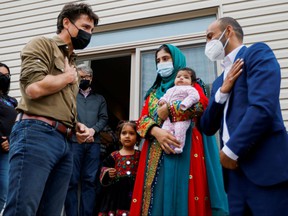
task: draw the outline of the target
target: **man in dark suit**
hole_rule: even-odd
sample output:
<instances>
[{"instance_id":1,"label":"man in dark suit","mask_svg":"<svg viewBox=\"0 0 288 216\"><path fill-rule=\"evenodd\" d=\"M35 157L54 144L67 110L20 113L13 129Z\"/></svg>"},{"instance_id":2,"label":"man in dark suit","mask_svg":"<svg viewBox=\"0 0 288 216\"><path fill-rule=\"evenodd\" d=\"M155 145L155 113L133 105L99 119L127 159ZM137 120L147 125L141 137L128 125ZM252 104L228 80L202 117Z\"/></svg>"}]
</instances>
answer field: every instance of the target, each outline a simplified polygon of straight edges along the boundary
<instances>
[{"instance_id":1,"label":"man in dark suit","mask_svg":"<svg viewBox=\"0 0 288 216\"><path fill-rule=\"evenodd\" d=\"M201 119L201 127L204 133L208 135L215 134L220 128L221 145L220 160L224 170L225 185L228 196L230 215L288 215L288 136L283 122L279 100L280 86L281 77L279 64L272 50L265 43L255 43L249 47L243 46L243 29L235 19L228 17L224 17L213 22L208 28L206 34L207 41L205 53L212 61L224 59L223 64L224 71L213 83L209 105Z\"/></svg>"}]
</instances>

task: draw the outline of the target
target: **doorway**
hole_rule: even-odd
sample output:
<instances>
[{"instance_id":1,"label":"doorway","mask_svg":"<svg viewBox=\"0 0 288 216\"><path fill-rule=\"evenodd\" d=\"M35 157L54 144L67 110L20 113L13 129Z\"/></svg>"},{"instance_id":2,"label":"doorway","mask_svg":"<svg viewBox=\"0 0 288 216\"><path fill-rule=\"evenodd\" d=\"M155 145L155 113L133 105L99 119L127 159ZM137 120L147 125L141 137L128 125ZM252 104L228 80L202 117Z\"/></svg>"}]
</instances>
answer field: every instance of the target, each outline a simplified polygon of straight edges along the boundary
<instances>
[{"instance_id":1,"label":"doorway","mask_svg":"<svg viewBox=\"0 0 288 216\"><path fill-rule=\"evenodd\" d=\"M129 120L129 115L130 99L129 101L130 93L130 85L131 73L130 75L131 67L131 56L123 56L121 57L110 58L95 60L91 60L91 67L93 71L93 76L92 87L95 91L95 92L100 94L106 99L109 118L108 125L114 130L116 129L117 125L120 120Z\"/></svg>"}]
</instances>

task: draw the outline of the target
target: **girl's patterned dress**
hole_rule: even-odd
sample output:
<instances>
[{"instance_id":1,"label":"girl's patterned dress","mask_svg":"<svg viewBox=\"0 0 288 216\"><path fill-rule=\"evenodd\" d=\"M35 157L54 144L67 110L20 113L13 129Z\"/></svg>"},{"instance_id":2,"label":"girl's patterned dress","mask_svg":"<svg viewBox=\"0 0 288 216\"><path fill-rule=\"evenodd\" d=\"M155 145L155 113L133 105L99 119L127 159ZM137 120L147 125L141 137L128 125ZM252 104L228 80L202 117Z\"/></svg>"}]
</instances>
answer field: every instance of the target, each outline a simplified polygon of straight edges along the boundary
<instances>
[{"instance_id":1,"label":"girl's patterned dress","mask_svg":"<svg viewBox=\"0 0 288 216\"><path fill-rule=\"evenodd\" d=\"M104 186L103 189L104 190L100 210L99 216L114 215L112 216L121 215L128 215L131 202L132 194L134 186L134 183L138 166L138 162L140 157L140 151L136 150L133 155L121 155L119 151L116 151L112 153L103 161L103 165L101 169L100 180L101 184ZM115 168L117 171L116 178L112 179L109 176L109 168Z\"/></svg>"}]
</instances>

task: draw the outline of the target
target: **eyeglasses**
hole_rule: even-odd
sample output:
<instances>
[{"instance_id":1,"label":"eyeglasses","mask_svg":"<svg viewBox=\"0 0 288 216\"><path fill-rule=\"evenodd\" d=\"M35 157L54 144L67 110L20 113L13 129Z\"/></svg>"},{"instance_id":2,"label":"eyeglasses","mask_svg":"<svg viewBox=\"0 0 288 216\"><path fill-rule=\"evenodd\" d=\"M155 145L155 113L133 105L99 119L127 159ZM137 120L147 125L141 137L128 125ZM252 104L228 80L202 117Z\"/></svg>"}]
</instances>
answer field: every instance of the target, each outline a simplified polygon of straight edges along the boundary
<instances>
[{"instance_id":1,"label":"eyeglasses","mask_svg":"<svg viewBox=\"0 0 288 216\"><path fill-rule=\"evenodd\" d=\"M2 72L0 72L0 77L2 75L7 77L10 78L11 76L9 73L5 74Z\"/></svg>"}]
</instances>

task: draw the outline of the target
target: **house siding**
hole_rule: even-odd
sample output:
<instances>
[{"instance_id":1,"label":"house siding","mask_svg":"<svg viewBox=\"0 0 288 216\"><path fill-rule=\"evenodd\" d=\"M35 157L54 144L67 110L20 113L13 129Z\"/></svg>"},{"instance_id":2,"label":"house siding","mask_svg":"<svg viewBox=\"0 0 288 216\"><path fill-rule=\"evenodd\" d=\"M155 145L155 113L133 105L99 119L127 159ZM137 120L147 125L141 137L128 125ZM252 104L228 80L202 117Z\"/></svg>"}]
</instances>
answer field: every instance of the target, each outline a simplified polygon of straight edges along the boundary
<instances>
[{"instance_id":1,"label":"house siding","mask_svg":"<svg viewBox=\"0 0 288 216\"><path fill-rule=\"evenodd\" d=\"M20 61L20 52L24 45L32 38L38 35L52 36L56 31L56 27L57 17L64 4L71 2L84 2L89 3L100 18L99 26L103 26L113 24L145 19L153 17L212 8L218 8L219 13L218 17L229 16L236 18L242 26L245 34L245 38L244 43L248 46L256 42L261 41L266 42L273 50L280 64L282 76L280 98L283 116L287 129L288 127L288 36L288 0L256 0L252 1L242 0L166 0L162 1L154 0L97 0L81 1L59 0L44 1L30 0L22 0L18 1L8 0L2 0L0 10L0 61L5 63L10 67L12 75L12 80L10 94L16 98L20 97L19 85Z\"/></svg>"}]
</instances>

